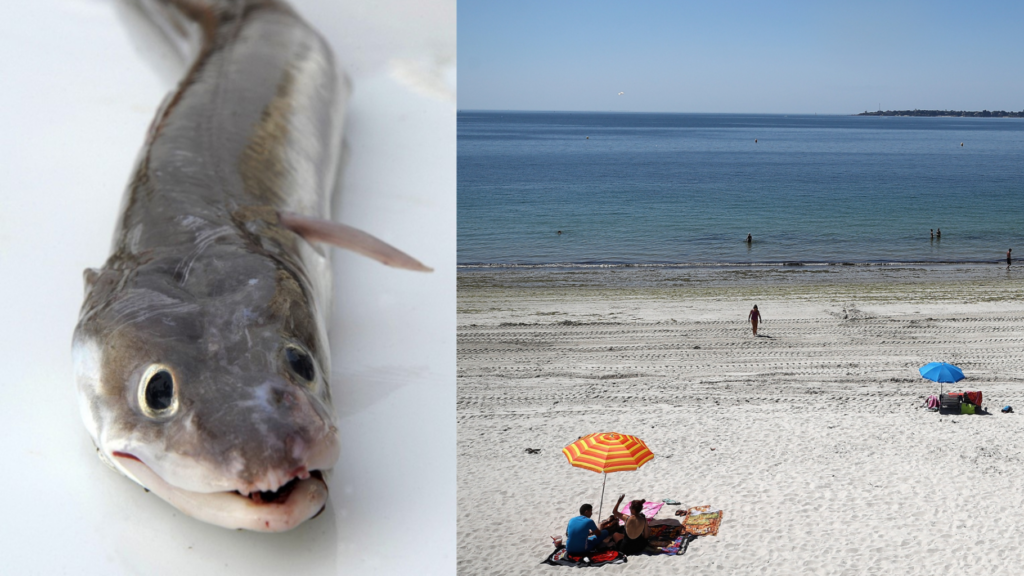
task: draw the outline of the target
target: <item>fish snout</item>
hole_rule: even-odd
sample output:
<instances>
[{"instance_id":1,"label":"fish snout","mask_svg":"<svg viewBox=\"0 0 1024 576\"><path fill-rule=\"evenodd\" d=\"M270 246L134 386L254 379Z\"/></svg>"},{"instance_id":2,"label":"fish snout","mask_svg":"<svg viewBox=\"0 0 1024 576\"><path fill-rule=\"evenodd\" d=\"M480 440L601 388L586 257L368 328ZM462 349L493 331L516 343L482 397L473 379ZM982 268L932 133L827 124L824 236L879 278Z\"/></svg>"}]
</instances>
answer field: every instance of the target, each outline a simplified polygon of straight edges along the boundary
<instances>
[{"instance_id":1,"label":"fish snout","mask_svg":"<svg viewBox=\"0 0 1024 576\"><path fill-rule=\"evenodd\" d=\"M241 492L273 491L295 479L307 479L312 472L330 469L337 460L339 449L336 427L332 421L324 418L316 408L316 399L285 379L267 381L251 390L248 396L237 402L231 418L236 427L232 432L223 436L234 438L238 444L224 448L233 455Z\"/></svg>"}]
</instances>

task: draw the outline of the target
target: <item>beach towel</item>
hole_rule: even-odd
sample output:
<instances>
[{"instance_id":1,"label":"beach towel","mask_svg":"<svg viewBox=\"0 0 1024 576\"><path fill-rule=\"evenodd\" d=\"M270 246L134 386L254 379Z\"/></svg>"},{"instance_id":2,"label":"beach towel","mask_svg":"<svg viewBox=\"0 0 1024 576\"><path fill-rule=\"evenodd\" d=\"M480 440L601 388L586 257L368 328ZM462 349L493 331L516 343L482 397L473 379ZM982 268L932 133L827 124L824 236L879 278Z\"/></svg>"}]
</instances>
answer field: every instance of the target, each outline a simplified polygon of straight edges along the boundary
<instances>
[{"instance_id":1,"label":"beach towel","mask_svg":"<svg viewBox=\"0 0 1024 576\"><path fill-rule=\"evenodd\" d=\"M584 556L571 555L567 553L565 547L563 546L557 549L541 563L557 566L584 567L595 567L610 564L619 564L627 562L626 556L616 551L609 551L594 553L588 558Z\"/></svg>"},{"instance_id":2,"label":"beach towel","mask_svg":"<svg viewBox=\"0 0 1024 576\"><path fill-rule=\"evenodd\" d=\"M649 541L671 541L670 544L662 548L659 552L650 555L684 555L690 542L698 537L684 531L684 526L677 522L673 524L662 524L650 527L650 532Z\"/></svg>"},{"instance_id":3,"label":"beach towel","mask_svg":"<svg viewBox=\"0 0 1024 576\"><path fill-rule=\"evenodd\" d=\"M665 524L650 526L650 535L648 540L674 540L682 534L683 530L683 526L678 523L674 524Z\"/></svg>"},{"instance_id":4,"label":"beach towel","mask_svg":"<svg viewBox=\"0 0 1024 576\"><path fill-rule=\"evenodd\" d=\"M665 504L662 502L644 502L642 511L645 517L649 520L653 518L661 509ZM629 502L625 502L619 511L622 514L627 515L631 515L629 508ZM620 526L626 524L622 521L619 521Z\"/></svg>"},{"instance_id":5,"label":"beach towel","mask_svg":"<svg viewBox=\"0 0 1024 576\"><path fill-rule=\"evenodd\" d=\"M706 536L704 535L716 536L723 516L723 510L711 511L709 505L690 508L682 523L684 531L689 534L696 536Z\"/></svg>"},{"instance_id":6,"label":"beach towel","mask_svg":"<svg viewBox=\"0 0 1024 576\"><path fill-rule=\"evenodd\" d=\"M666 520L667 524L660 524L650 527L650 532L649 541L670 541L670 543L657 552L645 551L644 555L682 555L686 553L689 543L698 537L684 531L684 526L674 519Z\"/></svg>"},{"instance_id":7,"label":"beach towel","mask_svg":"<svg viewBox=\"0 0 1024 576\"><path fill-rule=\"evenodd\" d=\"M683 555L687 551L689 543L696 539L698 537L696 536L684 533L676 538L670 546L664 547L661 554L668 555Z\"/></svg>"}]
</instances>

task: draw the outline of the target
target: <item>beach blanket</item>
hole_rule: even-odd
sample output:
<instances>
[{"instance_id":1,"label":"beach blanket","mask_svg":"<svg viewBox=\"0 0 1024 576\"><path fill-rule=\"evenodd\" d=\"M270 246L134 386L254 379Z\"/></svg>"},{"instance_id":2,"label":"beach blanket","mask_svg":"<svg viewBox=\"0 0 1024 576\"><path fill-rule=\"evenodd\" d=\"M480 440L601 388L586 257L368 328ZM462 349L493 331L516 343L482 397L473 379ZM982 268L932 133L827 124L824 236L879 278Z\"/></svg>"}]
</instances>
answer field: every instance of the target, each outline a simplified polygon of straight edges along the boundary
<instances>
[{"instance_id":1,"label":"beach blanket","mask_svg":"<svg viewBox=\"0 0 1024 576\"><path fill-rule=\"evenodd\" d=\"M683 555L687 551L689 543L698 537L690 534L682 533L673 540L672 544L662 549L661 554L668 555Z\"/></svg>"},{"instance_id":2,"label":"beach blanket","mask_svg":"<svg viewBox=\"0 0 1024 576\"><path fill-rule=\"evenodd\" d=\"M693 507L689 509L687 514L682 521L683 529L686 533L696 536L703 536L707 535L716 536L723 517L723 510L711 511L709 505Z\"/></svg>"},{"instance_id":3,"label":"beach blanket","mask_svg":"<svg viewBox=\"0 0 1024 576\"><path fill-rule=\"evenodd\" d=\"M664 505L664 502L644 502L642 511L645 517L649 520L653 518L661 510ZM629 502L625 502L619 511L622 514L627 515L631 515L629 508ZM619 521L620 526L626 524L622 521Z\"/></svg>"},{"instance_id":4,"label":"beach blanket","mask_svg":"<svg viewBox=\"0 0 1024 576\"><path fill-rule=\"evenodd\" d=\"M649 540L673 540L682 534L683 528L681 524L677 523L675 524L665 524L650 526L650 533Z\"/></svg>"},{"instance_id":5,"label":"beach blanket","mask_svg":"<svg viewBox=\"0 0 1024 576\"><path fill-rule=\"evenodd\" d=\"M686 553L689 543L698 537L685 532L683 524L676 523L674 524L663 524L650 527L650 533L649 540L658 541L671 541L669 545L662 548L660 552L654 553L651 555L681 555Z\"/></svg>"},{"instance_id":6,"label":"beach blanket","mask_svg":"<svg viewBox=\"0 0 1024 576\"><path fill-rule=\"evenodd\" d=\"M697 536L686 532L682 524L676 522L669 524L662 524L651 526L650 540L672 541L669 545L664 547L658 552L644 552L644 555L682 555L686 553L689 543L695 540ZM587 561L584 557L567 554L564 546L560 546L541 563L558 566L587 567L623 563L627 561L627 556L617 551L607 551L595 554Z\"/></svg>"},{"instance_id":7,"label":"beach blanket","mask_svg":"<svg viewBox=\"0 0 1024 576\"><path fill-rule=\"evenodd\" d=\"M573 555L568 554L564 546L558 548L541 563L557 566L584 567L594 567L612 564L619 564L627 562L627 557L619 552L615 551L609 551L594 553L589 557Z\"/></svg>"}]
</instances>

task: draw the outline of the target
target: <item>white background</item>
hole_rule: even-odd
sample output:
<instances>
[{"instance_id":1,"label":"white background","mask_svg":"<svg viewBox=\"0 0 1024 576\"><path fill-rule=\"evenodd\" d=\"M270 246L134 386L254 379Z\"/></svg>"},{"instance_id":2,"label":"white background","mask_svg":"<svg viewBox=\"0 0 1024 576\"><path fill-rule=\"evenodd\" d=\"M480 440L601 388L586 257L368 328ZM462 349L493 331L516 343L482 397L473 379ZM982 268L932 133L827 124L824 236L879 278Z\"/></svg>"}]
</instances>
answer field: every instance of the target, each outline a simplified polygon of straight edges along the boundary
<instances>
[{"instance_id":1,"label":"white background","mask_svg":"<svg viewBox=\"0 0 1024 576\"><path fill-rule=\"evenodd\" d=\"M429 275L393 270L349 253L335 252L335 312L332 321L333 384L342 440L342 457L331 479L329 507L321 516L284 535L229 531L192 520L100 463L79 417L69 346L82 296L82 269L102 265L107 257L121 196L147 127L171 82L156 64L169 53L142 46L129 32L130 21L112 0L37 0L5 3L0 28L0 463L0 493L4 501L0 529L0 573L69 573L266 574L455 573L455 0L294 1L296 9L328 38L353 87L346 123L348 154L337 218L383 238L437 269Z\"/></svg>"}]
</instances>

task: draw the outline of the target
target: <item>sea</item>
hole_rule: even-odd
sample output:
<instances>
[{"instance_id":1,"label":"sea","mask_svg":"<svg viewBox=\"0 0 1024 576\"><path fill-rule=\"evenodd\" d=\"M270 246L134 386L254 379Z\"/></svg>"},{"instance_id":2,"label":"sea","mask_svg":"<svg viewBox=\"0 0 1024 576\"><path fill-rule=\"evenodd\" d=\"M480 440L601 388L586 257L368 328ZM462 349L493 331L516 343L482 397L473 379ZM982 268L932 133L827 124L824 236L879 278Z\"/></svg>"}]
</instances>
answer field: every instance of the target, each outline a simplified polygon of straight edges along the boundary
<instances>
[{"instance_id":1,"label":"sea","mask_svg":"<svg viewBox=\"0 0 1024 576\"><path fill-rule=\"evenodd\" d=\"M769 267L799 266L992 265L1003 262L1011 246L1024 260L1024 119L1009 119L777 115L462 111L458 112L458 264L461 270L492 268L525 269Z\"/></svg>"}]
</instances>

